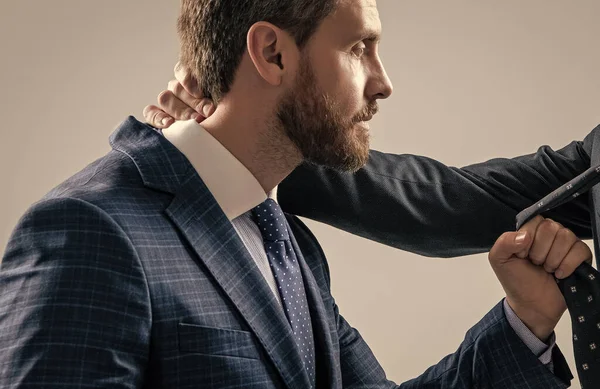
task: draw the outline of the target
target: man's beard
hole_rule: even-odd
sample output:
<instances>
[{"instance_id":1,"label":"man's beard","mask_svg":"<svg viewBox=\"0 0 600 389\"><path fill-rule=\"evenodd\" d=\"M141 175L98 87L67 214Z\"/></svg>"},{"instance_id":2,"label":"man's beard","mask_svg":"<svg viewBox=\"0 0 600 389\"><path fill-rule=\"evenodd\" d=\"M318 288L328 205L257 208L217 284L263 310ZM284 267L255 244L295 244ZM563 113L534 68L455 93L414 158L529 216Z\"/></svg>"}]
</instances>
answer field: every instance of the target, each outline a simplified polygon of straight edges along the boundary
<instances>
[{"instance_id":1,"label":"man's beard","mask_svg":"<svg viewBox=\"0 0 600 389\"><path fill-rule=\"evenodd\" d=\"M356 171L366 164L369 154L369 130L359 123L371 117L378 111L377 102L371 103L361 112L350 119L344 118L341 109L325 94L319 91L314 74L308 60L303 60L299 72L295 87L283 97L278 107L277 116L285 133L298 149L305 161L343 171Z\"/></svg>"}]
</instances>

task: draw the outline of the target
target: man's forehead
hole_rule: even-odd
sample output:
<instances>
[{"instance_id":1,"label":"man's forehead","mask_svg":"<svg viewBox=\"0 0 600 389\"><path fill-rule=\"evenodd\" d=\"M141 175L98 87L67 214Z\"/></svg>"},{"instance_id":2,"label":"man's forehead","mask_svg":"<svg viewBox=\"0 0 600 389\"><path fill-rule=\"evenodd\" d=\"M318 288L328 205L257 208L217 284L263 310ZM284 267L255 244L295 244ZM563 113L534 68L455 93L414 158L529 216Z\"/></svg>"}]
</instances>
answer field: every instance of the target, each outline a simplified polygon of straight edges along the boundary
<instances>
[{"instance_id":1,"label":"man's forehead","mask_svg":"<svg viewBox=\"0 0 600 389\"><path fill-rule=\"evenodd\" d=\"M340 13L350 15L359 16L367 18L374 18L379 19L376 0L337 0L336 13Z\"/></svg>"},{"instance_id":2,"label":"man's forehead","mask_svg":"<svg viewBox=\"0 0 600 389\"><path fill-rule=\"evenodd\" d=\"M378 13L376 0L338 0L336 9L331 16L331 21L337 25L337 27L350 32L355 32L359 29L368 35L374 35L379 36L381 33L381 24Z\"/></svg>"}]
</instances>

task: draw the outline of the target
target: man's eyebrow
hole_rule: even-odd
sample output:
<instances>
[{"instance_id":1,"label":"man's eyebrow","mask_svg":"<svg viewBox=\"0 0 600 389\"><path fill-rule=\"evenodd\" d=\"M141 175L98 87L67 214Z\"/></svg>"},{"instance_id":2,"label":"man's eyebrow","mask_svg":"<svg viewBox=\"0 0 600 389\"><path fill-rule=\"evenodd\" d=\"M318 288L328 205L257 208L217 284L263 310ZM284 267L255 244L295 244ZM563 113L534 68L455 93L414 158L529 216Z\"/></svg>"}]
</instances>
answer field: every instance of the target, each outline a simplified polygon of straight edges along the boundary
<instances>
[{"instance_id":1,"label":"man's eyebrow","mask_svg":"<svg viewBox=\"0 0 600 389\"><path fill-rule=\"evenodd\" d=\"M379 43L381 40L381 33L373 30L368 30L370 31L365 31L359 34L358 36L360 41L369 41L375 43Z\"/></svg>"}]
</instances>

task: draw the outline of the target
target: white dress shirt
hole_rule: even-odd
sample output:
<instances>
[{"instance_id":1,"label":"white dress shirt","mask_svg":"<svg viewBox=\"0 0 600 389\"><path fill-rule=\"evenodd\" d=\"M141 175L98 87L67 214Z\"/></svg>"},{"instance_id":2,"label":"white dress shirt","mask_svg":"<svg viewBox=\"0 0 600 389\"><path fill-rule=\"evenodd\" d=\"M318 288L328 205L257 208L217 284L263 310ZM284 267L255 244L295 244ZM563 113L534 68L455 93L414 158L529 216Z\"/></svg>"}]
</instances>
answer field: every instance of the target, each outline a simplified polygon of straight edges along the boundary
<instances>
[{"instance_id":1,"label":"white dress shirt","mask_svg":"<svg viewBox=\"0 0 600 389\"><path fill-rule=\"evenodd\" d=\"M276 187L271 193L267 194L251 172L216 139L199 124L194 119L186 121L178 121L166 129L162 130L164 136L181 152L186 156L208 188L221 208L232 224L282 307L282 304L274 276L271 270L264 246L263 239L258 227L251 217L251 210L269 198L276 200ZM553 333L548 345L538 339L523 323L505 301L504 306L505 313L510 324L517 334L542 363L546 364L552 369L552 352L555 342L555 337Z\"/></svg>"}]
</instances>

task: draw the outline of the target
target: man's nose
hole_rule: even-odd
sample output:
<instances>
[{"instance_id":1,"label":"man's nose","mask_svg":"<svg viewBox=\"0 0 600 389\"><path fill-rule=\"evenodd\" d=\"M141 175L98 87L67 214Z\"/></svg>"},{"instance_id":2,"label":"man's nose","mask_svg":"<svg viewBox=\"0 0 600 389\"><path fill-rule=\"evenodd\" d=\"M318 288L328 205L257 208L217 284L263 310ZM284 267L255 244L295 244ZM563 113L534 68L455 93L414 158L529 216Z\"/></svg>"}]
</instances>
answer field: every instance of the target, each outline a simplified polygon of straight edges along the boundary
<instances>
[{"instance_id":1,"label":"man's nose","mask_svg":"<svg viewBox=\"0 0 600 389\"><path fill-rule=\"evenodd\" d=\"M385 99L391 96L393 92L393 86L391 81L383 65L378 58L373 74L371 89L368 97L370 100Z\"/></svg>"}]
</instances>

